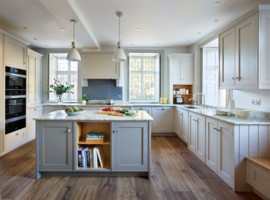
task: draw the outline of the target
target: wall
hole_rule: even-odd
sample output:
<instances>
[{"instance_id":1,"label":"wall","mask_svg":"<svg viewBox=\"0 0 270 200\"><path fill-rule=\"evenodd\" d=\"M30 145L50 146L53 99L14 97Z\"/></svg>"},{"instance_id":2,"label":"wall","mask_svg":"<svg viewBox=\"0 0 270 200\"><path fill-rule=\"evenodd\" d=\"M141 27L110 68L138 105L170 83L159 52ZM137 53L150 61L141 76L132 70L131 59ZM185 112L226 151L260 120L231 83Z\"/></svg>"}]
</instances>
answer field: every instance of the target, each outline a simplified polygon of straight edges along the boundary
<instances>
[{"instance_id":1,"label":"wall","mask_svg":"<svg viewBox=\"0 0 270 200\"><path fill-rule=\"evenodd\" d=\"M177 46L173 47L158 47L153 48L147 47L129 48L125 48L126 55L128 52L135 51L139 51L143 52L148 51L159 51L161 54L161 89L161 96L167 97L168 99L169 95L169 71L168 60L167 58L169 54L176 53L189 53L191 52L189 47L181 46ZM42 80L43 85L42 96L43 102L47 102L48 100L48 92L47 92L49 72L48 63L48 57L49 53L68 53L69 49L38 49L32 48L36 51L44 55L43 57ZM124 62L121 68L123 74L122 87L122 91L123 101L127 101L128 87L128 71L127 62ZM115 49L115 47L102 47L100 52L113 52ZM82 89L81 85L85 85L81 82L79 93L79 99L78 97L79 100L82 94ZM85 52L83 53L87 53L91 54L91 52ZM79 69L81 69L80 63L79 65Z\"/></svg>"},{"instance_id":2,"label":"wall","mask_svg":"<svg viewBox=\"0 0 270 200\"><path fill-rule=\"evenodd\" d=\"M267 112L270 112L270 90L234 90L233 93L233 98L235 101L235 105L237 108L241 108L255 110ZM261 100L261 105L252 105L252 100Z\"/></svg>"}]
</instances>

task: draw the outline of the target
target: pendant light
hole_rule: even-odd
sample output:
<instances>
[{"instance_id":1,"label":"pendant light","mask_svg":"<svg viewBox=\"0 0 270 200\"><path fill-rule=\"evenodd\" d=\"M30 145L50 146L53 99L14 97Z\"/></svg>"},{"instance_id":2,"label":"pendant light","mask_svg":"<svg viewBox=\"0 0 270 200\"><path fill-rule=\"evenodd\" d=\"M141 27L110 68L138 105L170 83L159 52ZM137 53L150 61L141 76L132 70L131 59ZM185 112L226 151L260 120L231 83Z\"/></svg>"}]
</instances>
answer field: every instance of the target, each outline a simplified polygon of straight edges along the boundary
<instances>
[{"instance_id":1,"label":"pendant light","mask_svg":"<svg viewBox=\"0 0 270 200\"><path fill-rule=\"evenodd\" d=\"M117 48L113 56L112 60L115 62L121 62L126 60L126 56L125 53L121 47L120 36L120 19L123 14L122 12L117 12L116 14L119 18L119 39L117 43Z\"/></svg>"},{"instance_id":2,"label":"pendant light","mask_svg":"<svg viewBox=\"0 0 270 200\"><path fill-rule=\"evenodd\" d=\"M78 22L74 19L71 20L71 21L73 24L73 41L71 42L72 46L72 48L68 54L67 56L67 60L72 61L81 61L81 57L78 51L75 46L76 43L75 38L75 23Z\"/></svg>"}]
</instances>

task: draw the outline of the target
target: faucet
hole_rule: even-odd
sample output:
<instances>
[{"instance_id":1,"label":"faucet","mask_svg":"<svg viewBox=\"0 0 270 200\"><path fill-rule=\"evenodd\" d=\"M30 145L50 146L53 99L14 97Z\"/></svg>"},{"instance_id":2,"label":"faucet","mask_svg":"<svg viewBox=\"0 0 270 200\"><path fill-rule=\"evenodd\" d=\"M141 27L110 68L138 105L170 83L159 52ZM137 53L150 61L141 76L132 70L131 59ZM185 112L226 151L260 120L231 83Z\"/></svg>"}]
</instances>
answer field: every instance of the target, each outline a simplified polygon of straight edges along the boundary
<instances>
[{"instance_id":1,"label":"faucet","mask_svg":"<svg viewBox=\"0 0 270 200\"><path fill-rule=\"evenodd\" d=\"M194 100L196 105L196 96L201 95L202 97L202 102L200 104L203 108L205 105L205 94L201 93L196 93L192 96L194 97L189 100ZM199 99L198 102L200 102Z\"/></svg>"}]
</instances>

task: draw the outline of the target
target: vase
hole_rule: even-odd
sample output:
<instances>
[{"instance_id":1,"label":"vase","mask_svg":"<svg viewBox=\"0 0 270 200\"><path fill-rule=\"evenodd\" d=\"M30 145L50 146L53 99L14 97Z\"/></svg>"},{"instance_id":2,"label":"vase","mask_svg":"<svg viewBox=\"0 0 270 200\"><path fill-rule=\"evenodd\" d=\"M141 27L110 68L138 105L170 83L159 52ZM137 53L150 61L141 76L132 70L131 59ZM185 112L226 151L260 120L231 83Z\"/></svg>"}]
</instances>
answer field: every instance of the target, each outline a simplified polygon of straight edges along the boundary
<instances>
[{"instance_id":1,"label":"vase","mask_svg":"<svg viewBox=\"0 0 270 200\"><path fill-rule=\"evenodd\" d=\"M57 101L58 103L62 103L62 94L58 95L57 96Z\"/></svg>"}]
</instances>

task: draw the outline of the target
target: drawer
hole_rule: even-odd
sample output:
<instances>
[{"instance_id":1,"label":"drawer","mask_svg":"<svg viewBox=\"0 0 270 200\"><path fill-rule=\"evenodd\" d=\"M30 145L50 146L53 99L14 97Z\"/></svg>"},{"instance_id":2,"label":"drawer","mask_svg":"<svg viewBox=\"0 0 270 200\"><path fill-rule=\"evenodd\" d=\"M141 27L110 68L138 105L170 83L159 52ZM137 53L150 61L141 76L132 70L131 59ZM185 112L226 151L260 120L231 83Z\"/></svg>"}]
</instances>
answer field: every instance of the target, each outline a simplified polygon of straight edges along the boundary
<instances>
[{"instance_id":1,"label":"drawer","mask_svg":"<svg viewBox=\"0 0 270 200\"><path fill-rule=\"evenodd\" d=\"M255 163L251 161L247 160L247 181L252 187L263 195L267 197L270 197L270 171Z\"/></svg>"},{"instance_id":2,"label":"drawer","mask_svg":"<svg viewBox=\"0 0 270 200\"><path fill-rule=\"evenodd\" d=\"M10 151L18 147L26 142L26 128L25 128L18 130L5 135L4 149L6 153L7 152Z\"/></svg>"}]
</instances>

